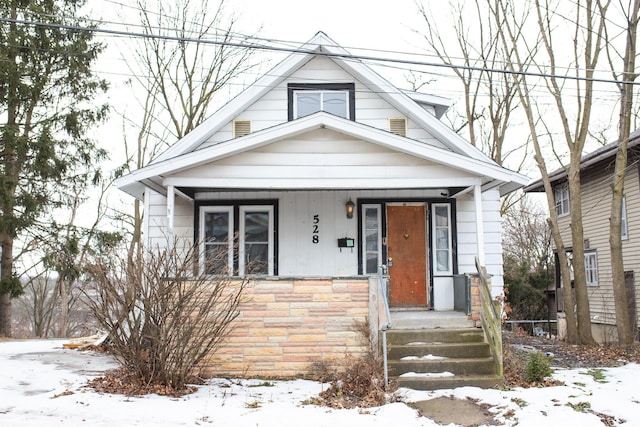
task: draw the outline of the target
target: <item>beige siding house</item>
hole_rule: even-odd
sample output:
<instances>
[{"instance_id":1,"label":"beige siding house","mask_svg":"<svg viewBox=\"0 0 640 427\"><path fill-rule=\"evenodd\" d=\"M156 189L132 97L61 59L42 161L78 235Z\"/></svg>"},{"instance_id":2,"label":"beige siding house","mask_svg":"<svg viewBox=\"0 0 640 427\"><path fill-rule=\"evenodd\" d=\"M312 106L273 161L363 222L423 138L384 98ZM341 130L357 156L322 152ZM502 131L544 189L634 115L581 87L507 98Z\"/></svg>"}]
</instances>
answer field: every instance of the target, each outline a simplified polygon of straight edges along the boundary
<instances>
[{"instance_id":1,"label":"beige siding house","mask_svg":"<svg viewBox=\"0 0 640 427\"><path fill-rule=\"evenodd\" d=\"M615 313L612 284L611 261L609 238L609 222L612 193L611 187L618 143L613 142L583 157L580 176L585 247L585 265L587 269L587 283L594 338L601 342L610 342L616 340ZM638 162L640 158L640 130L632 133L628 148L628 165L625 176L623 214L622 240L623 258L630 311L637 328L638 303L636 295L640 297L636 283L640 274L640 169ZM560 230L567 249L571 250L572 242L569 203L570 195L567 188L566 173L561 170L554 172L551 176L559 219ZM541 181L536 181L524 189L529 192L544 191ZM556 267L556 287L563 292L564 288L560 282L559 272ZM560 312L562 311L562 298L557 298Z\"/></svg>"},{"instance_id":2,"label":"beige siding house","mask_svg":"<svg viewBox=\"0 0 640 427\"><path fill-rule=\"evenodd\" d=\"M374 342L379 326L386 323L386 300L394 311L454 312L454 276L476 273L476 257L493 277L493 295L503 292L502 267L500 197L526 184L527 178L496 164L439 120L450 104L444 98L397 89L323 33L318 34L145 167L117 180L119 189L145 202L144 240L151 248L177 239L199 246L204 272L224 270L233 276L252 278L234 336L216 356L214 375L304 375L312 362L330 360L366 351L369 345L354 328L354 322L370 321ZM211 265L210 255L222 251L229 256L221 265ZM389 280L388 299L379 278L388 269Z\"/></svg>"}]
</instances>

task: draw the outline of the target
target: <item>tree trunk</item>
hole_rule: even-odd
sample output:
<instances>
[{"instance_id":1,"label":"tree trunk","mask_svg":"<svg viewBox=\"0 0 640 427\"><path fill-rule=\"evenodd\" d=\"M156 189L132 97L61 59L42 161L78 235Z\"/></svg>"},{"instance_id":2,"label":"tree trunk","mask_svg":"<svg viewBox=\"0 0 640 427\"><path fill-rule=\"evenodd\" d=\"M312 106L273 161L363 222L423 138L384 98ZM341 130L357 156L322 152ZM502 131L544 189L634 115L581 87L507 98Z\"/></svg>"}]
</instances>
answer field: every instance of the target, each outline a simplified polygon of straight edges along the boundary
<instances>
[{"instance_id":1,"label":"tree trunk","mask_svg":"<svg viewBox=\"0 0 640 427\"><path fill-rule=\"evenodd\" d=\"M619 133L614 175L612 185L612 202L610 220L610 242L612 277L618 340L620 346L627 347L631 346L634 341L633 321L630 319L624 270L621 235L622 209L622 201L624 193L625 170L627 166L627 149L630 132L633 95L633 87L632 83L635 79L635 64L638 11L640 7L640 0L636 0L628 23L626 47L624 57L624 72L622 76L619 123Z\"/></svg>"}]
</instances>

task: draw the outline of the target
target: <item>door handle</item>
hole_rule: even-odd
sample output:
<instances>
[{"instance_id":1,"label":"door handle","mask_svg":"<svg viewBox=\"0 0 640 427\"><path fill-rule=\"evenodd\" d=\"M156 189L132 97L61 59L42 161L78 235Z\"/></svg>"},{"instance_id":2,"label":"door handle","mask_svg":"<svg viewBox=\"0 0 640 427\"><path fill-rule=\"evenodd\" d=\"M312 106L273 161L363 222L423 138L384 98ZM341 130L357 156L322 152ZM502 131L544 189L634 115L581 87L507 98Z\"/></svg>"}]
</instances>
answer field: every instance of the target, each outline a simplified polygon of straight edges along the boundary
<instances>
[{"instance_id":1,"label":"door handle","mask_svg":"<svg viewBox=\"0 0 640 427\"><path fill-rule=\"evenodd\" d=\"M393 266L393 262L391 257L389 257L387 263L387 267L390 268Z\"/></svg>"}]
</instances>

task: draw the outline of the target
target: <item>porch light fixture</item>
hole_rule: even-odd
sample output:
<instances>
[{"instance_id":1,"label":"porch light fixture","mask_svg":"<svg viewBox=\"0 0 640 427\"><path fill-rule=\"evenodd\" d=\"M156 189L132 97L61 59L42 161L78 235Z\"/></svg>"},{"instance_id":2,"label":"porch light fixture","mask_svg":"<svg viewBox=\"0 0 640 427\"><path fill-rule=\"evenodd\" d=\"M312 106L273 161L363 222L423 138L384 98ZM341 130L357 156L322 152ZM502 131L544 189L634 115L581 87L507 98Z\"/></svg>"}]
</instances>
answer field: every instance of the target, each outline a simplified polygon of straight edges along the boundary
<instances>
[{"instance_id":1,"label":"porch light fixture","mask_svg":"<svg viewBox=\"0 0 640 427\"><path fill-rule=\"evenodd\" d=\"M353 201L350 198L349 201L345 204L346 210L346 215L348 219L349 219L353 218L355 205Z\"/></svg>"}]
</instances>

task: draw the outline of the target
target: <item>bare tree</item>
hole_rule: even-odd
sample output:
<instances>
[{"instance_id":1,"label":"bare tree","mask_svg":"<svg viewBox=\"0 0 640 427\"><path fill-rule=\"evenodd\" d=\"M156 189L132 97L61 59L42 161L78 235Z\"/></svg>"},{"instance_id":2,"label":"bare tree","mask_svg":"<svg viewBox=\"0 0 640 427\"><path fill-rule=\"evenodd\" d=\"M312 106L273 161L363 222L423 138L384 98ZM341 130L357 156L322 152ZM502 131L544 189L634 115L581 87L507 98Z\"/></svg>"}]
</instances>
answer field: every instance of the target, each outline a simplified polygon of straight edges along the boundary
<instances>
[{"instance_id":1,"label":"bare tree","mask_svg":"<svg viewBox=\"0 0 640 427\"><path fill-rule=\"evenodd\" d=\"M624 191L625 172L627 165L627 148L631 127L631 121L633 106L633 87L632 83L637 77L635 70L635 65L638 22L638 14L640 7L640 0L635 0L632 5L630 1L626 10L620 1L627 25L625 29L626 41L624 52L622 56L623 70L620 74L615 71L613 48L611 44L607 44L609 63L615 79L619 81L618 87L620 92L620 106L618 132L618 143L612 187L612 200L610 220L610 235L611 263L618 341L621 346L630 346L634 341L633 323L629 317L628 300L624 271L621 234L622 210L622 202Z\"/></svg>"},{"instance_id":2,"label":"bare tree","mask_svg":"<svg viewBox=\"0 0 640 427\"><path fill-rule=\"evenodd\" d=\"M108 333L113 352L129 374L140 384L151 386L162 385L177 391L183 390L190 379L199 374L198 369L205 367L199 364L205 361L215 352L234 329L233 321L238 315L243 291L247 283L247 279L232 281L229 276L208 275L199 263L197 244L179 251L174 241L167 250L155 249L143 251L143 255L134 259L113 254L110 258L98 260L90 270L90 276L94 281L96 289L87 291L94 315ZM212 253L211 262L221 262L228 256L221 251L215 259Z\"/></svg>"},{"instance_id":3,"label":"bare tree","mask_svg":"<svg viewBox=\"0 0 640 427\"><path fill-rule=\"evenodd\" d=\"M554 197L542 151L541 136L549 133L546 127L540 129L536 118L539 114L530 88L538 82L522 73L529 57L538 67L545 88L554 100L555 112L560 120L562 138L569 154L569 162L566 166L570 198L571 232L576 314L572 292L564 291L564 304L567 317L567 337L570 342L586 344L593 343L584 258L584 247L580 185L580 162L586 140L589 134L594 91L594 74L604 42L604 30L609 2L597 4L590 0L572 6L573 16L570 20L556 11L560 5L548 0L535 0L534 4L538 33L544 48L544 54L531 57L528 43L519 42L516 35L521 33L522 25L512 19L514 4L502 0L491 0L490 4L491 12L500 30L500 42L511 55L508 65L510 70L516 74L517 89L521 105L526 115L536 155L535 159L542 176L550 213L550 225L559 259L563 284L568 287L571 282L570 269L563 240L559 229ZM562 64L562 58L567 56L555 44L566 40L567 34L560 34L557 27L570 28L573 33L572 57L569 63ZM570 86L562 75L565 66L576 78ZM567 95L568 89L573 89L576 96Z\"/></svg>"},{"instance_id":4,"label":"bare tree","mask_svg":"<svg viewBox=\"0 0 640 427\"><path fill-rule=\"evenodd\" d=\"M514 160L514 168L520 170L526 157L526 140L524 144L509 146L505 145L513 114L517 108L517 96L516 83L508 74L492 70L502 70L510 55L499 42L499 33L501 29L486 11L486 0L464 1L451 2L452 28L446 27L453 33L454 39L448 34L443 34L441 29L445 28L437 18L433 16L431 6L423 3L418 3L419 12L426 26L426 31L423 36L429 48L435 52L443 63L451 65L453 71L462 84L464 96L464 127L468 132L470 143L478 147L497 163L501 165L515 153L520 153L522 158ZM518 202L515 194L504 199L501 212L506 212L511 204ZM519 25L513 39L518 43L527 35L519 30L523 26ZM531 44L529 56L536 55L537 45ZM518 19L524 21L529 17L526 10ZM529 63L526 57L522 65L526 71Z\"/></svg>"},{"instance_id":5,"label":"bare tree","mask_svg":"<svg viewBox=\"0 0 640 427\"><path fill-rule=\"evenodd\" d=\"M134 79L131 83L133 91L142 90L141 103L134 107L141 112L141 117L132 122L129 116L124 117L127 126L136 128L134 140L126 143L126 164L121 168L122 173L143 167L178 139L185 136L205 119L220 90L252 69L255 65L250 62L254 50L238 46L251 38L234 33L239 18L232 13L228 13L226 2L222 0L214 4L208 1L179 0L175 2L149 2L145 0L137 0L136 4L143 32L148 35L134 49L134 58L125 57ZM130 253L139 250L143 212L139 201L135 201L133 217L130 221L133 231Z\"/></svg>"}]
</instances>

